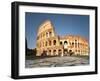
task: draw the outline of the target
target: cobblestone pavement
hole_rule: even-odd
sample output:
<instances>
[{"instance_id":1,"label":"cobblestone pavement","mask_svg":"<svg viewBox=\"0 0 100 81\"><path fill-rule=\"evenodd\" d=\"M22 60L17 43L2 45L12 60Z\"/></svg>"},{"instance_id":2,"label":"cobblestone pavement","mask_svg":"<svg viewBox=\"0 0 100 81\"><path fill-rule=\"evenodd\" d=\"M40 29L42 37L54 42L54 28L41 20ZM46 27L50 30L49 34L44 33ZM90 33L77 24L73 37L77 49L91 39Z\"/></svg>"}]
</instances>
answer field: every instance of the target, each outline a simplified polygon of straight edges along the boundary
<instances>
[{"instance_id":1,"label":"cobblestone pavement","mask_svg":"<svg viewBox=\"0 0 100 81\"><path fill-rule=\"evenodd\" d=\"M82 58L78 57L65 56L63 57L57 57L45 58L33 60L26 60L25 63L25 67L28 68L41 67L58 67L71 66L85 65L89 64L89 60L87 59Z\"/></svg>"}]
</instances>

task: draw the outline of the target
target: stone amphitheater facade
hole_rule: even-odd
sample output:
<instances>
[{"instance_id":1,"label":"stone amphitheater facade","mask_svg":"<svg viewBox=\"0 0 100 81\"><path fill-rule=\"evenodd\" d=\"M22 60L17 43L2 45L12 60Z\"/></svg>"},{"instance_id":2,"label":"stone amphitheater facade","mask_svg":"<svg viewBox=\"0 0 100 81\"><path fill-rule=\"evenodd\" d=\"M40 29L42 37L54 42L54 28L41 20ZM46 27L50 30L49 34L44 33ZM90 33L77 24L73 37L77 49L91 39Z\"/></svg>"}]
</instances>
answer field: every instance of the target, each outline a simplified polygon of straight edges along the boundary
<instances>
[{"instance_id":1,"label":"stone amphitheater facade","mask_svg":"<svg viewBox=\"0 0 100 81\"><path fill-rule=\"evenodd\" d=\"M59 56L70 55L74 54L75 55L89 55L89 45L86 39L80 36L71 35L67 35L63 36L56 35L55 31L55 27L54 29L53 25L50 20L47 20L41 24L38 29L37 33L36 48L36 52L37 50L36 56L40 56L44 55L49 56Z\"/></svg>"}]
</instances>

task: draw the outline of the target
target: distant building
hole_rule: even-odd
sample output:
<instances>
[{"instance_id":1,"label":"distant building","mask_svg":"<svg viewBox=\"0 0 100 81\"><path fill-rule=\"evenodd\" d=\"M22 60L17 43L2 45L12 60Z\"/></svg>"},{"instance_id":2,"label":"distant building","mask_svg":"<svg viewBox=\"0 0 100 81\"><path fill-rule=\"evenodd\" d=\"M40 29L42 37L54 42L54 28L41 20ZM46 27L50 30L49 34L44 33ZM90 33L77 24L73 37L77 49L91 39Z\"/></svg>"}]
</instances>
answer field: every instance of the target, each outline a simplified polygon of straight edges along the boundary
<instances>
[{"instance_id":1,"label":"distant building","mask_svg":"<svg viewBox=\"0 0 100 81\"><path fill-rule=\"evenodd\" d=\"M53 25L50 20L47 20L41 24L37 32L37 36L36 47L37 52L36 56L40 56L45 55L50 56L54 56L61 55L59 56L70 55L74 54L77 55L89 55L89 45L86 39L80 36L68 35L64 36L60 36L56 35L55 30L53 26Z\"/></svg>"}]
</instances>

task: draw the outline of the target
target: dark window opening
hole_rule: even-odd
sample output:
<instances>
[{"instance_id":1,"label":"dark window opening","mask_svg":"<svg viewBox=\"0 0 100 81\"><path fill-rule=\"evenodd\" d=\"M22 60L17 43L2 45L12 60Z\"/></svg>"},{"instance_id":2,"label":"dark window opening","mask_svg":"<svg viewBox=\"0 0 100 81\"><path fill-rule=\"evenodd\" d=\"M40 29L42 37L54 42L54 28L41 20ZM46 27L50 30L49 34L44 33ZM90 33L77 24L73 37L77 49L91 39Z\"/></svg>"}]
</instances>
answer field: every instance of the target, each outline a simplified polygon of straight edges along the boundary
<instances>
[{"instance_id":1,"label":"dark window opening","mask_svg":"<svg viewBox=\"0 0 100 81\"><path fill-rule=\"evenodd\" d=\"M56 45L56 40L55 41L54 39L53 44Z\"/></svg>"},{"instance_id":2,"label":"dark window opening","mask_svg":"<svg viewBox=\"0 0 100 81\"><path fill-rule=\"evenodd\" d=\"M62 45L62 42L60 42L60 45Z\"/></svg>"},{"instance_id":3,"label":"dark window opening","mask_svg":"<svg viewBox=\"0 0 100 81\"><path fill-rule=\"evenodd\" d=\"M51 41L49 41L49 45L51 46Z\"/></svg>"},{"instance_id":4,"label":"dark window opening","mask_svg":"<svg viewBox=\"0 0 100 81\"><path fill-rule=\"evenodd\" d=\"M64 41L64 44L67 44L67 41Z\"/></svg>"}]
</instances>

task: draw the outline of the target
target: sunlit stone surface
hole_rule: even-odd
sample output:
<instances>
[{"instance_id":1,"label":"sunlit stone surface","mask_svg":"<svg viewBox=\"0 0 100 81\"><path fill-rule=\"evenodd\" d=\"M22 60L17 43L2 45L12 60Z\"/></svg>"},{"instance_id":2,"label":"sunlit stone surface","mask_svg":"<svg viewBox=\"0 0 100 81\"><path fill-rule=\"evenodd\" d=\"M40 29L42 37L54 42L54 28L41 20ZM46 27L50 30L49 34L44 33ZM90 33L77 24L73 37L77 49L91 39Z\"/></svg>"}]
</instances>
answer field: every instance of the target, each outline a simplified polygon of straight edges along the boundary
<instances>
[{"instance_id":1,"label":"sunlit stone surface","mask_svg":"<svg viewBox=\"0 0 100 81\"><path fill-rule=\"evenodd\" d=\"M42 23L41 24L38 28L37 34L36 47L36 52L37 50L36 56L60 56L58 55L63 56L68 54L70 55L74 54L72 55L85 55L89 56L89 48L90 50L89 46L88 41L85 37L78 35L71 35L71 33L69 34L64 35L60 36L61 35L57 34L55 30L56 30L54 26L53 27L53 22L49 21L51 20L47 20Z\"/></svg>"}]
</instances>

